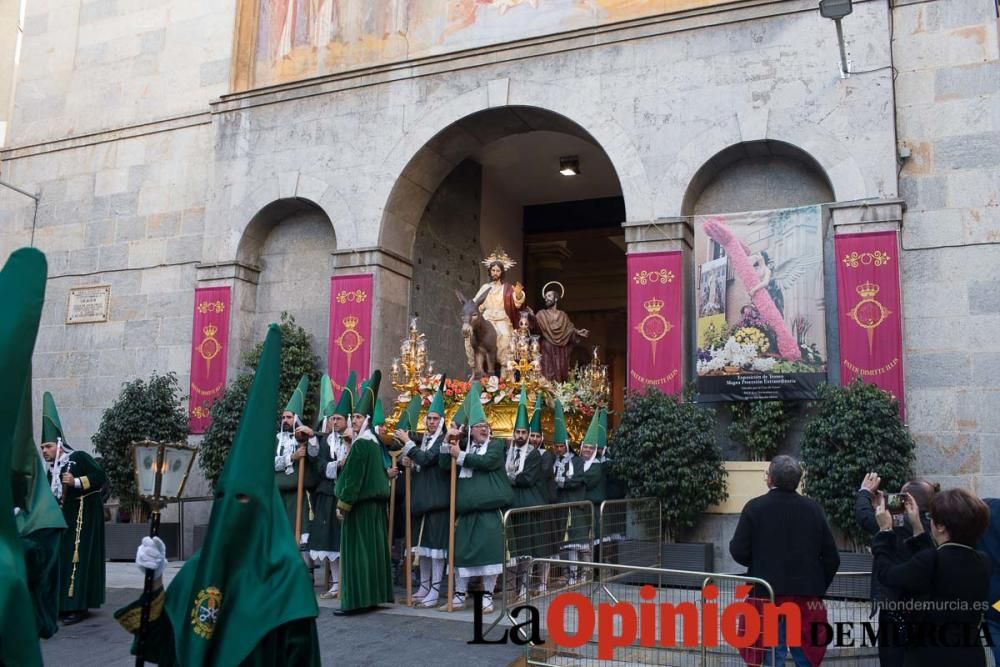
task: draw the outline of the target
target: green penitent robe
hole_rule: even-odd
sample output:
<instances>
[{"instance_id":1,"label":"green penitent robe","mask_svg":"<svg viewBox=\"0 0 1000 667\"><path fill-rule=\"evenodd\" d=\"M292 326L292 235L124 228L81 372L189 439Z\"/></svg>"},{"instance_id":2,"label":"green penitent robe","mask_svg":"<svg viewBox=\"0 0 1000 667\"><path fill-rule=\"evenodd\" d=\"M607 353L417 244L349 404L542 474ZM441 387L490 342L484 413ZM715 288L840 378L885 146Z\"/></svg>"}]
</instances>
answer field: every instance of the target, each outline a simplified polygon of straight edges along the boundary
<instances>
[{"instance_id":1,"label":"green penitent robe","mask_svg":"<svg viewBox=\"0 0 1000 667\"><path fill-rule=\"evenodd\" d=\"M363 609L394 601L391 563L388 545L387 503L389 496L389 483L380 445L368 431L353 443L343 468L338 475L335 486L338 508L344 516L341 532L341 581L340 590L342 610Z\"/></svg>"},{"instance_id":2,"label":"green penitent robe","mask_svg":"<svg viewBox=\"0 0 1000 667\"><path fill-rule=\"evenodd\" d=\"M314 617L293 620L269 631L243 660L238 663L240 667L270 667L276 665L286 665L298 667L319 667L321 655ZM151 600L150 620L147 626L143 653L145 661L165 667L182 667L176 655L174 630L168 615L163 612L165 597L164 589L160 588L148 595ZM115 612L114 617L125 630L136 636L132 644L131 653L135 653L143 603L148 598L143 594L139 599Z\"/></svg>"},{"instance_id":3,"label":"green penitent robe","mask_svg":"<svg viewBox=\"0 0 1000 667\"><path fill-rule=\"evenodd\" d=\"M548 555L545 548L548 537L542 523L543 515L537 512L515 512L510 517L512 540L507 546L511 556L524 556L544 557ZM521 471L515 475L511 483L513 490L512 508L528 508L546 504L545 498L540 489L539 482L543 476L541 453L526 446L521 453L526 457Z\"/></svg>"},{"instance_id":4,"label":"green penitent robe","mask_svg":"<svg viewBox=\"0 0 1000 667\"><path fill-rule=\"evenodd\" d=\"M446 434L441 433L430 442L424 443L422 438L420 443L404 449L404 454L411 459L416 466L412 474L411 506L416 534L416 547L418 555L437 558L446 558L449 534L450 476L448 471L439 465L440 447Z\"/></svg>"},{"instance_id":5,"label":"green penitent robe","mask_svg":"<svg viewBox=\"0 0 1000 667\"><path fill-rule=\"evenodd\" d=\"M502 520L502 511L510 506L513 499L510 483L504 470L504 446L502 440L494 439L489 441L485 448L471 445L461 458L456 494L455 559L456 573L460 576L472 576L500 574L504 559L504 550ZM447 454L441 454L438 465L449 471L453 458ZM471 472L471 476L461 474L462 468Z\"/></svg>"},{"instance_id":6,"label":"green penitent robe","mask_svg":"<svg viewBox=\"0 0 1000 667\"><path fill-rule=\"evenodd\" d=\"M69 455L68 462L61 467L60 474L67 471L80 481L80 488L71 487L64 491L63 514L68 528L63 532L60 559L60 584L62 588L59 610L63 613L98 608L105 602L105 560L104 515L101 489L107 482L106 475L90 455L81 451L72 451Z\"/></svg>"}]
</instances>

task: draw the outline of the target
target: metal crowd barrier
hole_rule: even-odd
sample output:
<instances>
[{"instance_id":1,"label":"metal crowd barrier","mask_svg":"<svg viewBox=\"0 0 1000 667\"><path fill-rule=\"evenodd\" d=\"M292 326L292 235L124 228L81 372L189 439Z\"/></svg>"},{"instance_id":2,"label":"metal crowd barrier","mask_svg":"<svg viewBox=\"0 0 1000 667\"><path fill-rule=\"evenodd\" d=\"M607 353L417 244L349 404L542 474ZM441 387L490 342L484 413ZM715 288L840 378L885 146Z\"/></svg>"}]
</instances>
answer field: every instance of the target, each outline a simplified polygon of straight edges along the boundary
<instances>
[{"instance_id":1,"label":"metal crowd barrier","mask_svg":"<svg viewBox=\"0 0 1000 667\"><path fill-rule=\"evenodd\" d=\"M661 568L663 564L663 531L661 502L655 498L606 500L601 503L598 514L598 535L594 561L613 564ZM605 574L606 570L601 570L600 574Z\"/></svg>"},{"instance_id":2,"label":"metal crowd barrier","mask_svg":"<svg viewBox=\"0 0 1000 667\"><path fill-rule=\"evenodd\" d=\"M774 602L773 591L767 581L743 576L607 563L586 563L587 567L599 570L601 586L592 587L589 599L592 610L599 610L601 605L627 605L636 612L635 636L626 642L628 625L620 615L603 620L597 611L594 619L588 619L575 607L564 608L561 613L562 631L578 640L592 627L592 634L576 647L557 646L547 625L549 610L560 591L549 590L545 595L530 595L528 603L537 608L542 626L542 644L525 646L525 664L542 667L596 667L610 664L635 665L669 665L673 667L743 667L747 664L737 649L731 647L721 638L722 623L703 623L703 613L710 614L714 610L705 606L714 603L716 618L729 603L744 600L736 595L737 586L758 585L757 598L765 602ZM599 656L597 640L604 620L603 632L618 637L618 644L611 659ZM679 586L645 587L634 582L665 580L683 583ZM534 559L534 567L554 566L562 562L554 559ZM716 593L710 601L705 598L705 586L710 583L715 587ZM676 614L663 614L663 605L671 605ZM757 649L761 660L774 649ZM652 611L647 620L642 618L643 610Z\"/></svg>"}]
</instances>

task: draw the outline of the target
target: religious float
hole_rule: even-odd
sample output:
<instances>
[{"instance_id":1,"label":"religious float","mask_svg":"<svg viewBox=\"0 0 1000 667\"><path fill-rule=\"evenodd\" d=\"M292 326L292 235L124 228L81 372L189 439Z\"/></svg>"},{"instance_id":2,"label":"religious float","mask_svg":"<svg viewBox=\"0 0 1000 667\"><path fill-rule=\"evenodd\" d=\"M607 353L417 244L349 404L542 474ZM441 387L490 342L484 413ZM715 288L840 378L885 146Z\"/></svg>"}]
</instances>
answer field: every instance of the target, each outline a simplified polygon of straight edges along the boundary
<instances>
[{"instance_id":1,"label":"religious float","mask_svg":"<svg viewBox=\"0 0 1000 667\"><path fill-rule=\"evenodd\" d=\"M553 406L557 398L563 405L567 431L572 442L579 442L585 433L595 409L607 407L609 394L607 367L598 359L598 349L594 348L590 363L571 370L565 383L553 381L543 377L539 337L530 333L526 317L510 336L510 352L499 375L486 376L479 380L482 392L479 398L495 436L509 439L512 435L521 388L525 389L530 407L540 393L546 406L542 419L542 428L547 441L553 434ZM428 359L425 336L418 330L417 319L412 318L407 335L400 347L399 357L393 360L390 372L391 384L398 393L392 414L386 419L392 430L412 397L419 394L422 398L420 424L443 375L434 372L433 361ZM446 378L444 392L446 422L456 413L471 388L472 377L468 379Z\"/></svg>"}]
</instances>

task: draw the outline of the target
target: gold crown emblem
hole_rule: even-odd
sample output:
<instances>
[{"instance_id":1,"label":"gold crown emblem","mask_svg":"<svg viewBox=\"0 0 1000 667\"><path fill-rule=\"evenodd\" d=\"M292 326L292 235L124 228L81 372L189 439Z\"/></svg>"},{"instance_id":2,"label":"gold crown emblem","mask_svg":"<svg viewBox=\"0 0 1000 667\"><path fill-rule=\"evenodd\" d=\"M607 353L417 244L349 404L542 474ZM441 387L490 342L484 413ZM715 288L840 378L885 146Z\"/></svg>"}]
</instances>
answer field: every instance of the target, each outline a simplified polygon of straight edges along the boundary
<instances>
[{"instance_id":1,"label":"gold crown emblem","mask_svg":"<svg viewBox=\"0 0 1000 667\"><path fill-rule=\"evenodd\" d=\"M353 329L359 324L359 320L356 316L350 315L343 319L343 323L347 329Z\"/></svg>"},{"instance_id":2,"label":"gold crown emblem","mask_svg":"<svg viewBox=\"0 0 1000 667\"><path fill-rule=\"evenodd\" d=\"M203 328L203 332L207 338L213 338L218 331L218 328L214 324L210 324Z\"/></svg>"},{"instance_id":3,"label":"gold crown emblem","mask_svg":"<svg viewBox=\"0 0 1000 667\"><path fill-rule=\"evenodd\" d=\"M872 299L879 293L880 287L876 284L866 281L866 282L856 287L856 292L864 299Z\"/></svg>"},{"instance_id":4,"label":"gold crown emblem","mask_svg":"<svg viewBox=\"0 0 1000 667\"><path fill-rule=\"evenodd\" d=\"M664 305L663 301L654 297L654 298L647 301L643 304L647 312L651 314L659 313L662 309Z\"/></svg>"}]
</instances>

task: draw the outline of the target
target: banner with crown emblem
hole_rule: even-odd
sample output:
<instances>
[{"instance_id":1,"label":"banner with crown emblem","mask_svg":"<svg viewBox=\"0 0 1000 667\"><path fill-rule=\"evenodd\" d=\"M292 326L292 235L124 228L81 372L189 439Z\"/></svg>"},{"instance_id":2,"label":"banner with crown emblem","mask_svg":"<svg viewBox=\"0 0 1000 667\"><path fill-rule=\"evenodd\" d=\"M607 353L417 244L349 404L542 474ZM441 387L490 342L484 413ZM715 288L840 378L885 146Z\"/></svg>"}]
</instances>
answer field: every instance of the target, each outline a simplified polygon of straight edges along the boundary
<instances>
[{"instance_id":1,"label":"banner with crown emblem","mask_svg":"<svg viewBox=\"0 0 1000 667\"><path fill-rule=\"evenodd\" d=\"M639 390L652 386L666 393L679 393L683 380L681 369L682 353L682 255L679 250L659 253L628 254L627 258L628 286L628 389Z\"/></svg>"},{"instance_id":2,"label":"banner with crown emblem","mask_svg":"<svg viewBox=\"0 0 1000 667\"><path fill-rule=\"evenodd\" d=\"M903 410L902 327L897 236L897 231L837 235L835 239L840 351L841 382L846 385L858 377L883 389L899 399L901 414Z\"/></svg>"},{"instance_id":3,"label":"banner with crown emblem","mask_svg":"<svg viewBox=\"0 0 1000 667\"><path fill-rule=\"evenodd\" d=\"M824 293L822 210L818 205L797 208L695 217L695 281L698 398L702 401L765 400L796 400L816 398L818 386L826 381L827 357Z\"/></svg>"},{"instance_id":4,"label":"banner with crown emblem","mask_svg":"<svg viewBox=\"0 0 1000 667\"><path fill-rule=\"evenodd\" d=\"M189 431L195 434L204 433L210 424L210 408L212 403L224 393L227 371L228 336L230 312L230 287L210 287L195 289L189 400Z\"/></svg>"},{"instance_id":5,"label":"banner with crown emblem","mask_svg":"<svg viewBox=\"0 0 1000 667\"><path fill-rule=\"evenodd\" d=\"M343 388L341 384L352 370L356 372L358 378L368 378L370 366L373 295L373 274L356 274L352 275L335 276L331 278L328 357L329 373L333 385L338 394Z\"/></svg>"}]
</instances>

